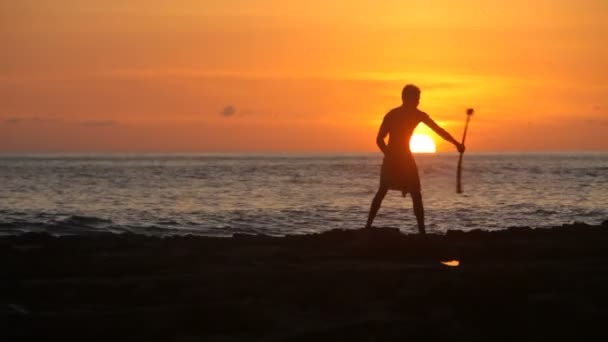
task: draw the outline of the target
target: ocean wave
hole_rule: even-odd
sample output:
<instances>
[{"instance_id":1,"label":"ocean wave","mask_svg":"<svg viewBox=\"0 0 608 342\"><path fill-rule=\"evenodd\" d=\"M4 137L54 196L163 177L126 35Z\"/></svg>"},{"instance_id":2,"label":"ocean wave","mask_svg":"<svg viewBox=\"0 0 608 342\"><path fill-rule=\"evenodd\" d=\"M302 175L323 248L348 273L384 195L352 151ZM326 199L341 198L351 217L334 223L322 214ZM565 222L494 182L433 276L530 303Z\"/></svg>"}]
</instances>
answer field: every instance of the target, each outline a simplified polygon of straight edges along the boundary
<instances>
[{"instance_id":1,"label":"ocean wave","mask_svg":"<svg viewBox=\"0 0 608 342\"><path fill-rule=\"evenodd\" d=\"M156 235L195 235L228 236L236 232L274 234L295 234L345 228L357 228L364 225L371 201L378 186L381 158L379 154L342 157L297 156L267 157L235 156L228 158L212 156L95 157L84 159L59 158L49 166L49 161L29 158L14 160L3 159L0 168L0 234L19 234L23 232L47 232L58 235L108 232ZM455 194L455 170L457 154L430 156L418 156L428 226L436 232L474 227L489 229L503 229L516 224L534 227L583 221L594 225L608 218L608 185L605 172L608 168L608 154L586 156L568 155L467 155L463 176L464 194ZM385 199L375 222L379 226L399 227L403 231L416 232L410 197L404 199L396 192L391 192Z\"/></svg>"},{"instance_id":2,"label":"ocean wave","mask_svg":"<svg viewBox=\"0 0 608 342\"><path fill-rule=\"evenodd\" d=\"M59 225L69 226L88 227L94 227L104 225L108 225L112 224L112 220L101 218L89 216L73 215L58 220L55 222Z\"/></svg>"}]
</instances>

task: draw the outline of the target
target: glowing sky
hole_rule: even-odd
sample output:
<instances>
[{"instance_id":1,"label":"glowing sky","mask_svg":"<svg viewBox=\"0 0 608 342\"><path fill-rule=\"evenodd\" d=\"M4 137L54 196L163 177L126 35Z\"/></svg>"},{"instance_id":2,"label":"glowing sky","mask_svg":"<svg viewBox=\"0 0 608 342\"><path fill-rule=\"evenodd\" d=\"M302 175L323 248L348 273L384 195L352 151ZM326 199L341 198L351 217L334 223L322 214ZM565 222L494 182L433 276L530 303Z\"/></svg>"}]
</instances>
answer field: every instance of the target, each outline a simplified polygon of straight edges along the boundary
<instances>
[{"instance_id":1,"label":"glowing sky","mask_svg":"<svg viewBox=\"0 0 608 342\"><path fill-rule=\"evenodd\" d=\"M400 89L408 82L422 87L421 107L456 137L461 135L467 106L477 109L467 138L469 151L608 150L608 0L513 0L333 1L239 0L208 1L108 0L22 0L0 2L0 152L60 152L375 151L375 134L385 112L400 104ZM439 150L454 150L435 136Z\"/></svg>"}]
</instances>

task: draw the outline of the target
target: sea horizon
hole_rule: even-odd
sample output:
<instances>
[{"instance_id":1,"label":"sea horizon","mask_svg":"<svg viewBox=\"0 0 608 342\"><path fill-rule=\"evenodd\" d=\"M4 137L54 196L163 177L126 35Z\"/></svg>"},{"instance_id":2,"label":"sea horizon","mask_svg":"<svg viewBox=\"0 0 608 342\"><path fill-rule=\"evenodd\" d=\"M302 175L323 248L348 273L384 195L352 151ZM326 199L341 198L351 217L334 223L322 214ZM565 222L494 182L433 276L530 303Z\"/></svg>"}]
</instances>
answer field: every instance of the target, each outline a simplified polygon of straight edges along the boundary
<instances>
[{"instance_id":1,"label":"sea horizon","mask_svg":"<svg viewBox=\"0 0 608 342\"><path fill-rule=\"evenodd\" d=\"M0 181L5 185L0 191L0 233L6 235L28 232L46 232L57 235L86 234L93 232L127 232L158 236L187 234L217 236L230 236L235 233L279 235L317 233L332 229L354 229L363 227L371 200L377 188L382 156L381 152L291 153L259 153L47 154L0 156ZM453 152L414 154L418 164L429 232L442 234L451 229L469 230L476 229L497 230L515 226L548 227L580 221L598 225L608 218L608 183L605 178L608 162L608 152L468 152L464 154L463 175L464 194L455 194L458 153ZM389 192L375 222L378 227L398 228L404 232L416 232L410 197L404 199L395 192Z\"/></svg>"},{"instance_id":2,"label":"sea horizon","mask_svg":"<svg viewBox=\"0 0 608 342\"><path fill-rule=\"evenodd\" d=\"M382 151L252 151L205 151L187 152L179 151L159 152L145 151L141 152L119 151L108 151L74 152L68 151L66 152L0 152L0 158L23 157L61 157L116 156L120 157L125 156L206 156L214 157L219 156L259 156L266 157L279 156L312 157L335 156L368 155L381 155ZM540 155L544 154L551 155L571 155L575 154L590 155L597 155L608 154L608 150L552 150L544 151L540 150L526 151L467 151L463 156L472 155ZM413 152L412 155L458 155L458 151L438 151L436 152Z\"/></svg>"}]
</instances>

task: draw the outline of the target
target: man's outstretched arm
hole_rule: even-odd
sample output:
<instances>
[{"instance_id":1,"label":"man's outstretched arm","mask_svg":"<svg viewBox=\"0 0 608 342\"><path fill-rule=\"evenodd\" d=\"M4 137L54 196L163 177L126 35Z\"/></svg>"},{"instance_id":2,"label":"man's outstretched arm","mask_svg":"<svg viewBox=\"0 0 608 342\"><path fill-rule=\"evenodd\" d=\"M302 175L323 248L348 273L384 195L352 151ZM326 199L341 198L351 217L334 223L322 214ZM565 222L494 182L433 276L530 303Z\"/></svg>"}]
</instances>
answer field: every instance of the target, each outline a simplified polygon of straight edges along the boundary
<instances>
[{"instance_id":1,"label":"man's outstretched arm","mask_svg":"<svg viewBox=\"0 0 608 342\"><path fill-rule=\"evenodd\" d=\"M453 138L446 130L441 127L433 120L428 116L422 121L436 133L444 139L449 142L450 142L455 145L459 152L463 153L465 149L465 146Z\"/></svg>"}]
</instances>

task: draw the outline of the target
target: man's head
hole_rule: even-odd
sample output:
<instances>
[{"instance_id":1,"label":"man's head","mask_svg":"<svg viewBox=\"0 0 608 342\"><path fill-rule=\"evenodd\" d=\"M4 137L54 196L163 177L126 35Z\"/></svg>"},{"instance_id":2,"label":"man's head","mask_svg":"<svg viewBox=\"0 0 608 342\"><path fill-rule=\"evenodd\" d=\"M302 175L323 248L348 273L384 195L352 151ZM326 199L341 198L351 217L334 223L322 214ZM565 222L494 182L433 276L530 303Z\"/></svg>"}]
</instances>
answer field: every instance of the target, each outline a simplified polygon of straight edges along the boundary
<instances>
[{"instance_id":1,"label":"man's head","mask_svg":"<svg viewBox=\"0 0 608 342\"><path fill-rule=\"evenodd\" d=\"M408 84L403 88L402 93L402 100L404 105L406 105L416 107L418 106L420 98L420 93L421 93L420 89L416 86L411 84Z\"/></svg>"}]
</instances>

